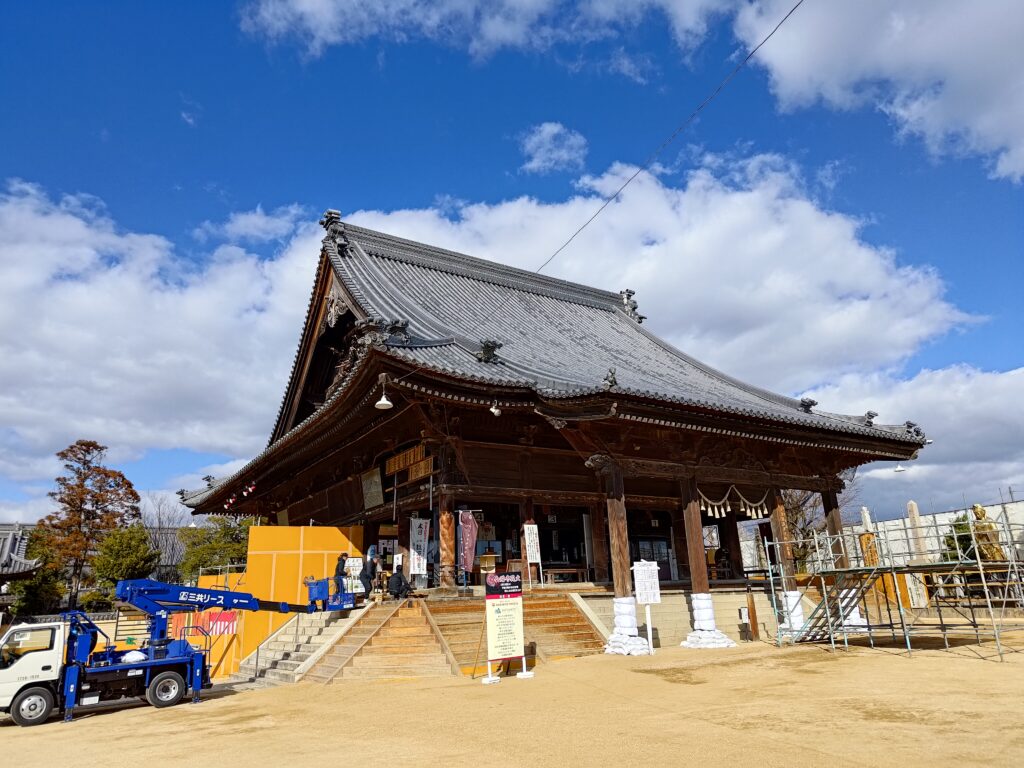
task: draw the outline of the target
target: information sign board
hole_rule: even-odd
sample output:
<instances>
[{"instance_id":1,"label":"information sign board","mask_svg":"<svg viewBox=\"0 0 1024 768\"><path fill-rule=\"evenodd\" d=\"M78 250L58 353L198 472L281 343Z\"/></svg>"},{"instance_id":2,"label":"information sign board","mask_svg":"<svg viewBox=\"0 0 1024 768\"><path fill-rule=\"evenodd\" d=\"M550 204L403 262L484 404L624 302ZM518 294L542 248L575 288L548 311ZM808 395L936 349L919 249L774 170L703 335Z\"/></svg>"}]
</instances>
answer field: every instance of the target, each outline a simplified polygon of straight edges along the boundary
<instances>
[{"instance_id":1,"label":"information sign board","mask_svg":"<svg viewBox=\"0 0 1024 768\"><path fill-rule=\"evenodd\" d=\"M538 526L535 524L526 524L524 527L524 536L525 540L527 561L530 563L540 563L541 559Z\"/></svg>"},{"instance_id":2,"label":"information sign board","mask_svg":"<svg viewBox=\"0 0 1024 768\"><path fill-rule=\"evenodd\" d=\"M659 604L661 602L660 595L659 567L657 562L641 560L633 564L632 568L634 576L636 602L641 605Z\"/></svg>"},{"instance_id":3,"label":"information sign board","mask_svg":"<svg viewBox=\"0 0 1024 768\"><path fill-rule=\"evenodd\" d=\"M410 567L409 571L410 575L427 574L427 551L429 539L430 519L411 519L410 526L409 562Z\"/></svg>"},{"instance_id":4,"label":"information sign board","mask_svg":"<svg viewBox=\"0 0 1024 768\"><path fill-rule=\"evenodd\" d=\"M522 583L521 574L514 573L490 573L485 578L486 594L487 658L492 661L523 657L524 651Z\"/></svg>"}]
</instances>

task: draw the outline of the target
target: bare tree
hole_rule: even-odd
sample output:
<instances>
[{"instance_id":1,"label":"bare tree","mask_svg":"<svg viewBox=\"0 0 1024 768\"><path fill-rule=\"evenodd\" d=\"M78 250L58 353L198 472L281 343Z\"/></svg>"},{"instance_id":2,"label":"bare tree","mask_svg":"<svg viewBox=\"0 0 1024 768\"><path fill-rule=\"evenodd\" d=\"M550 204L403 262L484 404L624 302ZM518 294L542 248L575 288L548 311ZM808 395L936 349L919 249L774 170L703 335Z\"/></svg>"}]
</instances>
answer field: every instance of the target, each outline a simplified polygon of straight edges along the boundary
<instances>
[{"instance_id":1,"label":"bare tree","mask_svg":"<svg viewBox=\"0 0 1024 768\"><path fill-rule=\"evenodd\" d=\"M165 580L176 580L178 576L178 567L184 555L184 545L178 535L179 530L187 526L192 519L188 509L167 495L151 492L146 494L146 501L143 506L142 520L152 548L161 554L156 576Z\"/></svg>"},{"instance_id":2,"label":"bare tree","mask_svg":"<svg viewBox=\"0 0 1024 768\"><path fill-rule=\"evenodd\" d=\"M823 532L826 526L824 510L821 496L818 492L787 489L782 491L783 502L786 509L788 527L787 536L794 543L792 547L793 556L797 570L802 570L813 546L810 542L816 532ZM855 508L860 496L860 487L855 468L839 475L845 484L845 488L838 498L841 519L845 521L855 519Z\"/></svg>"}]
</instances>

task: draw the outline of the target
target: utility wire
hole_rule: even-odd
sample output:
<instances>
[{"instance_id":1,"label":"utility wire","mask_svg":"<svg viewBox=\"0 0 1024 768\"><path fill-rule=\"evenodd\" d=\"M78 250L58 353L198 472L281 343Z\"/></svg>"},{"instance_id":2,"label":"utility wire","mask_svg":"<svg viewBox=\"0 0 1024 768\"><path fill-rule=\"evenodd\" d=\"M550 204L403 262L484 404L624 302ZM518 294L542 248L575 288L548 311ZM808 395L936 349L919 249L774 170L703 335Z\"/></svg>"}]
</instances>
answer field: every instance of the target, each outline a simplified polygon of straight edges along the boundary
<instances>
[{"instance_id":1,"label":"utility wire","mask_svg":"<svg viewBox=\"0 0 1024 768\"><path fill-rule=\"evenodd\" d=\"M607 197L596 211L556 250L535 271L540 272L552 261L623 192L636 177L649 168L654 161L696 118L719 94L728 84L746 65L763 45L765 45L802 4L805 0L799 0L767 35L752 49L747 54L719 84L711 94L703 100L676 129L611 196Z\"/></svg>"}]
</instances>

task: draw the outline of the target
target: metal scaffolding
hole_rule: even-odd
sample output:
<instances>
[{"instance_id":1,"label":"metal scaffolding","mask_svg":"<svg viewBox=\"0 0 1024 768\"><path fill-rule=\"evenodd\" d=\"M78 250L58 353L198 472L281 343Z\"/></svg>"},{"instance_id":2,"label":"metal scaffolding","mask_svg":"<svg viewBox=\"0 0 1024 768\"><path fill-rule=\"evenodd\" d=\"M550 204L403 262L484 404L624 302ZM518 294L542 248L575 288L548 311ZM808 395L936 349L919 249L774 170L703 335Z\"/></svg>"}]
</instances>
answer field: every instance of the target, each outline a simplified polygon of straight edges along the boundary
<instances>
[{"instance_id":1,"label":"metal scaffolding","mask_svg":"<svg viewBox=\"0 0 1024 768\"><path fill-rule=\"evenodd\" d=\"M976 519L968 512L949 523L930 519L918 526L904 525L902 529L838 533L814 533L811 538L766 542L771 601L778 620L777 643L828 642L832 647L893 642L904 646L911 655L915 639L940 639L947 650L955 637L969 637L980 646L991 639L1001 661L1005 653L1018 651L1007 643L1011 632L1024 631L1024 557L1024 525L1012 525L1004 513L994 520Z\"/></svg>"}]
</instances>

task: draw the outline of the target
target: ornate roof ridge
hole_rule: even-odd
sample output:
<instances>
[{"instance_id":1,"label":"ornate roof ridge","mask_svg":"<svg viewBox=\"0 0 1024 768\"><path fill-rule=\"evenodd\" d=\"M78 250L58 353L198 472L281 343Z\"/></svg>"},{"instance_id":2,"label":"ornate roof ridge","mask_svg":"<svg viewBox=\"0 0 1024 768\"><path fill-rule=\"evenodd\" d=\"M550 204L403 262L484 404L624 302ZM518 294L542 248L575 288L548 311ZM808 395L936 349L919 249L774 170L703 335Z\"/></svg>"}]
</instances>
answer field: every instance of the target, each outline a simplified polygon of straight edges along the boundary
<instances>
[{"instance_id":1,"label":"ornate roof ridge","mask_svg":"<svg viewBox=\"0 0 1024 768\"><path fill-rule=\"evenodd\" d=\"M561 300L611 311L622 309L623 299L621 294L558 278L551 277L497 262L407 239L346 223L344 232L367 252L375 252L380 256L504 286L512 289L544 295Z\"/></svg>"}]
</instances>

